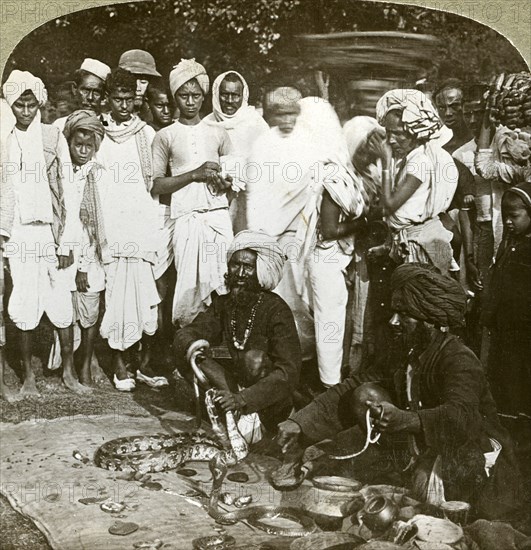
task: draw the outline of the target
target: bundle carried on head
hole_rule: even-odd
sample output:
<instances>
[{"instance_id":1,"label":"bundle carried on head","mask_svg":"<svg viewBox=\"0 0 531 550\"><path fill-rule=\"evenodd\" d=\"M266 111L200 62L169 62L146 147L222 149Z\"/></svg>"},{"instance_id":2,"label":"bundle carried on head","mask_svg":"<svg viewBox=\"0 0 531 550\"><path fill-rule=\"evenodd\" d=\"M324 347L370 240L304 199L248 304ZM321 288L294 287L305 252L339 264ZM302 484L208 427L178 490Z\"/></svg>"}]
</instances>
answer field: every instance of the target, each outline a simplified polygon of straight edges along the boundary
<instances>
[{"instance_id":1,"label":"bundle carried on head","mask_svg":"<svg viewBox=\"0 0 531 550\"><path fill-rule=\"evenodd\" d=\"M531 125L531 73L527 72L522 72L505 75L504 72L498 76L493 77L489 89L486 94L487 106L490 111L491 121L496 124L501 124L511 129L526 127Z\"/></svg>"}]
</instances>

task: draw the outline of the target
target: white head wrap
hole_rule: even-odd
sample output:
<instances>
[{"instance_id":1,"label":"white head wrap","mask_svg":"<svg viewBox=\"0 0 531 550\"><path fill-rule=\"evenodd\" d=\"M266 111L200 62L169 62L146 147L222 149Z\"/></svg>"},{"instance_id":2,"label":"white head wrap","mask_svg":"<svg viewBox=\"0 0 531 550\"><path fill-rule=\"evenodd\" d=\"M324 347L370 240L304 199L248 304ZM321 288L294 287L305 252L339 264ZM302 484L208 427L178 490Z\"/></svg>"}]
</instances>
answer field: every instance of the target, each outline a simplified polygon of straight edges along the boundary
<instances>
[{"instance_id":1,"label":"white head wrap","mask_svg":"<svg viewBox=\"0 0 531 550\"><path fill-rule=\"evenodd\" d=\"M5 100L2 100L1 115L0 136L2 160L6 158L7 154L6 146L8 137L11 133L16 124L16 118L12 111L11 107L25 91L31 90L35 96L41 107L47 100L47 92L42 80L27 71L13 70L4 84L2 89ZM37 127L40 129L41 115L39 110L31 125L32 129ZM42 136L39 140L39 145L42 145ZM40 137L40 130L38 134Z\"/></svg>"},{"instance_id":2,"label":"white head wrap","mask_svg":"<svg viewBox=\"0 0 531 550\"><path fill-rule=\"evenodd\" d=\"M54 219L50 189L47 173L42 168L47 165L44 154L41 124L41 114L39 109L25 133L26 139L22 149L12 133L16 125L17 121L11 107L19 99L22 94L28 90L32 91L41 107L47 100L47 91L41 79L26 71L13 70L9 76L2 88L5 99L1 108L0 143L0 155L3 163L8 159L16 158L21 167L16 173L9 176L10 184L16 186L19 190L19 205L20 222L25 223L39 222L44 223L52 223Z\"/></svg>"},{"instance_id":3,"label":"white head wrap","mask_svg":"<svg viewBox=\"0 0 531 550\"><path fill-rule=\"evenodd\" d=\"M212 88L212 102L214 117L217 122L221 122L232 118L236 118L248 108L249 88L247 83L241 74L232 70L221 74L214 80ZM220 87L225 77L230 74L234 74L240 79L243 85L242 97L242 103L239 109L233 115L224 113L221 108L219 95L220 91Z\"/></svg>"},{"instance_id":4,"label":"white head wrap","mask_svg":"<svg viewBox=\"0 0 531 550\"><path fill-rule=\"evenodd\" d=\"M90 58L85 58L79 69L88 72L105 81L111 71L110 67L104 63L98 60Z\"/></svg>"},{"instance_id":5,"label":"white head wrap","mask_svg":"<svg viewBox=\"0 0 531 550\"><path fill-rule=\"evenodd\" d=\"M531 135L518 129L512 130L502 125L497 128L491 146L495 160L511 164L521 165L527 163L531 155Z\"/></svg>"},{"instance_id":6,"label":"white head wrap","mask_svg":"<svg viewBox=\"0 0 531 550\"><path fill-rule=\"evenodd\" d=\"M43 81L29 72L25 71L13 70L4 84L2 90L7 103L11 106L25 91L30 90L32 91L41 107L47 100L47 92Z\"/></svg>"},{"instance_id":7,"label":"white head wrap","mask_svg":"<svg viewBox=\"0 0 531 550\"><path fill-rule=\"evenodd\" d=\"M429 98L423 93L418 90L412 89L394 89L384 94L379 100L376 106L376 118L381 125L389 111L398 110L402 111L401 120L406 130L412 135L419 139L432 139L437 133L442 128L443 124L435 108Z\"/></svg>"},{"instance_id":8,"label":"white head wrap","mask_svg":"<svg viewBox=\"0 0 531 550\"><path fill-rule=\"evenodd\" d=\"M234 253L241 250L251 250L257 253L257 260L256 264L258 281L261 287L266 290L272 290L279 284L282 277L284 264L286 259L276 239L272 237L264 232L258 231L245 230L238 233L235 237L227 253L227 262L229 262Z\"/></svg>"},{"instance_id":9,"label":"white head wrap","mask_svg":"<svg viewBox=\"0 0 531 550\"><path fill-rule=\"evenodd\" d=\"M169 76L169 84L172 96L173 98L180 87L187 82L195 78L205 95L208 93L209 87L209 78L205 69L202 65L198 63L193 59L182 59L180 63L174 67Z\"/></svg>"}]
</instances>

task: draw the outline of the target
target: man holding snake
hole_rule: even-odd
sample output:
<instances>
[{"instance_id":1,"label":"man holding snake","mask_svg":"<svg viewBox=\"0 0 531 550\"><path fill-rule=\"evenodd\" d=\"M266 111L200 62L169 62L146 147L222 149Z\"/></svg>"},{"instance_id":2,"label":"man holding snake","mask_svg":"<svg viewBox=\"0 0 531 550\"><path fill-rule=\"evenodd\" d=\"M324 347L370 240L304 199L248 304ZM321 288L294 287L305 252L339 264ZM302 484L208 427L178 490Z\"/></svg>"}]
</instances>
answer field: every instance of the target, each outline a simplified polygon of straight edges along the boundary
<instances>
[{"instance_id":1,"label":"man holding snake","mask_svg":"<svg viewBox=\"0 0 531 550\"><path fill-rule=\"evenodd\" d=\"M229 295L214 296L212 304L191 323L177 332L174 343L177 354L178 369L185 378L191 380L192 373L185 359L187 352L196 341L203 339L215 346L225 340L232 358L231 367L225 368L213 358L207 349L197 362L211 386L217 389L217 402L224 411L234 411L245 414L257 413L264 427L274 432L278 422L286 419L293 409L292 396L299 379L301 360L300 345L292 312L282 298L272 291L281 280L285 258L276 240L265 233L247 230L239 233L234 239L227 253L228 269L226 279Z\"/></svg>"},{"instance_id":2,"label":"man holding snake","mask_svg":"<svg viewBox=\"0 0 531 550\"><path fill-rule=\"evenodd\" d=\"M383 483L382 474L388 478L384 481L411 485L413 497L437 506L444 500L460 500L472 503L474 515L490 519L508 517L518 504L518 472L509 436L498 420L495 404L481 364L475 355L448 330L463 325L466 308L466 296L458 283L428 264L407 263L398 267L391 278L393 316L389 322L402 338L405 349L410 350L406 361L388 380L375 370L359 373L333 387L279 425L278 442L291 457L297 454L298 443L315 443L331 437L355 423L366 431L366 410L370 411L373 430L382 433L378 446L369 446L369 451L356 458L353 467L357 478L368 483ZM350 435L356 437L356 429Z\"/></svg>"}]
</instances>

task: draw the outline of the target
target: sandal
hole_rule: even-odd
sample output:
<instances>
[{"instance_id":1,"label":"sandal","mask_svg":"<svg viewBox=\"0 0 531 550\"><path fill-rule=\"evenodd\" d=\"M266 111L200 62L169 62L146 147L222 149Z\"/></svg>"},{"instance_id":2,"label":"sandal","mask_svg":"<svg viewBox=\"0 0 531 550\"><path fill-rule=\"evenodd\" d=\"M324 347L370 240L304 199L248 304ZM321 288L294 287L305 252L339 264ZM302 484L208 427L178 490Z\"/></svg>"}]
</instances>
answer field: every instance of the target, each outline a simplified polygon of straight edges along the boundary
<instances>
[{"instance_id":1,"label":"sandal","mask_svg":"<svg viewBox=\"0 0 531 550\"><path fill-rule=\"evenodd\" d=\"M115 388L119 391L125 392L129 392L133 391L136 387L136 383L134 379L128 378L121 380L117 378L115 373L113 380Z\"/></svg>"},{"instance_id":2,"label":"sandal","mask_svg":"<svg viewBox=\"0 0 531 550\"><path fill-rule=\"evenodd\" d=\"M165 377L161 376L150 377L143 374L140 370L136 370L136 379L141 382L153 388L158 388L166 386L169 386L169 382Z\"/></svg>"}]
</instances>

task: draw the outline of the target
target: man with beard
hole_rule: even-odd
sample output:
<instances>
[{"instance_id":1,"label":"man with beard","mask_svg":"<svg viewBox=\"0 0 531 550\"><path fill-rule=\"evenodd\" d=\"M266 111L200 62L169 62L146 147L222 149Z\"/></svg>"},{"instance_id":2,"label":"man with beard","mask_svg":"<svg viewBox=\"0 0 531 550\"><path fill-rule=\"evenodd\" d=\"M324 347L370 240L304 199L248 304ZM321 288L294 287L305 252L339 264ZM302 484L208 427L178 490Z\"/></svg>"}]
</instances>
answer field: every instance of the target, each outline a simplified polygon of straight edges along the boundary
<instances>
[{"instance_id":1,"label":"man with beard","mask_svg":"<svg viewBox=\"0 0 531 550\"><path fill-rule=\"evenodd\" d=\"M411 485L414 498L438 506L444 499L465 501L472 504L474 515L491 519L504 517L514 509L518 498L518 475L510 439L498 421L496 407L479 360L459 339L449 333L447 329L462 326L466 307L465 293L457 282L439 273L432 265L411 263L399 266L392 275L392 308L396 313L389 323L400 332L409 351L406 363L387 379L373 370L357 374L322 394L279 426L278 442L286 453L296 451L298 439L306 443L319 442L334 435L355 423L365 429L367 409L371 412L373 428L382 434L378 446L372 446L352 464L358 480L369 483L391 482ZM354 429L355 446L362 448L365 435Z\"/></svg>"},{"instance_id":2,"label":"man with beard","mask_svg":"<svg viewBox=\"0 0 531 550\"><path fill-rule=\"evenodd\" d=\"M204 339L215 345L225 341L228 346L232 359L230 367L225 368L212 358L207 349L198 364L212 387L217 389L217 402L224 411L234 411L245 414L258 413L262 423L267 430L275 431L277 423L287 418L292 409L292 394L298 382L301 364L300 346L292 313L282 298L272 292L279 282L282 274L285 258L276 240L262 232L242 231L234 239L227 253L228 271L226 278L229 294L215 297L207 310L199 314L192 323L177 332L174 343L178 358L178 368L185 378L191 380L191 370L184 360L187 351L194 342Z\"/></svg>"},{"instance_id":3,"label":"man with beard","mask_svg":"<svg viewBox=\"0 0 531 550\"><path fill-rule=\"evenodd\" d=\"M250 93L248 84L241 74L231 70L221 74L214 80L212 88L212 113L205 117L205 121L226 130L234 147L235 153L242 161L247 160L255 141L268 130L268 125L257 110L248 103ZM245 191L243 190L234 196L230 204L230 211L233 228L235 233L246 228L245 211Z\"/></svg>"}]
</instances>

